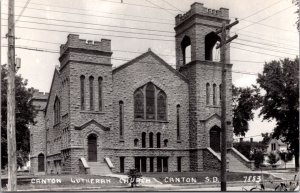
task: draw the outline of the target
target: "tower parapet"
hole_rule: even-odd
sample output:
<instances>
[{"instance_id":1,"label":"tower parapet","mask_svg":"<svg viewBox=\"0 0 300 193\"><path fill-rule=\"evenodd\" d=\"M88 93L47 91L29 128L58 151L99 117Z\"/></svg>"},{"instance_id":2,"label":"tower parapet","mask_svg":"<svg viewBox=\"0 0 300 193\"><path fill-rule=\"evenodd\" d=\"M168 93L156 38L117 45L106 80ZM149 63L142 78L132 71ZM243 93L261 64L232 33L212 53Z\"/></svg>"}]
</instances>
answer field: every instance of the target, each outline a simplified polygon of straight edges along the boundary
<instances>
[{"instance_id":1,"label":"tower parapet","mask_svg":"<svg viewBox=\"0 0 300 193\"><path fill-rule=\"evenodd\" d=\"M111 57L112 53L111 48L111 40L107 39L101 39L100 41L96 41L83 39L79 39L79 35L75 34L69 34L67 38L67 42L66 43L61 45L60 48L60 57L59 59L61 63L61 68L63 68L66 63L70 61L100 64L106 64L111 65Z\"/></svg>"},{"instance_id":2,"label":"tower parapet","mask_svg":"<svg viewBox=\"0 0 300 193\"><path fill-rule=\"evenodd\" d=\"M220 8L219 10L211 9L204 7L202 3L201 3L196 2L191 5L191 9L187 12L184 14L178 14L175 19L176 25L177 26L188 19L189 18L196 14L200 15L205 16L223 19L229 19L229 9L225 8Z\"/></svg>"}]
</instances>

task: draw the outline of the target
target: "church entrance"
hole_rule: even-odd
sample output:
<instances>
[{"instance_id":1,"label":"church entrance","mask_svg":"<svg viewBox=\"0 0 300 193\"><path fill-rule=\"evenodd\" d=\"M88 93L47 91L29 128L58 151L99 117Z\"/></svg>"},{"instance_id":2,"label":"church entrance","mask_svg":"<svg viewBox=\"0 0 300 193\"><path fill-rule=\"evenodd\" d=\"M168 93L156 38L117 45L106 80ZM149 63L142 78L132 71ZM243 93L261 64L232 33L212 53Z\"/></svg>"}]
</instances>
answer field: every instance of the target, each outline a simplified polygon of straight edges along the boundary
<instances>
[{"instance_id":1,"label":"church entrance","mask_svg":"<svg viewBox=\"0 0 300 193\"><path fill-rule=\"evenodd\" d=\"M88 137L88 161L91 162L96 162L97 160L97 136L94 134L90 134Z\"/></svg>"},{"instance_id":2,"label":"church entrance","mask_svg":"<svg viewBox=\"0 0 300 193\"><path fill-rule=\"evenodd\" d=\"M211 128L210 133L210 146L214 151L219 152L220 152L220 128L216 126L215 126Z\"/></svg>"},{"instance_id":3,"label":"church entrance","mask_svg":"<svg viewBox=\"0 0 300 193\"><path fill-rule=\"evenodd\" d=\"M44 154L43 155L42 153L38 155L38 172L44 172L44 167L45 163L44 165L45 161Z\"/></svg>"}]
</instances>

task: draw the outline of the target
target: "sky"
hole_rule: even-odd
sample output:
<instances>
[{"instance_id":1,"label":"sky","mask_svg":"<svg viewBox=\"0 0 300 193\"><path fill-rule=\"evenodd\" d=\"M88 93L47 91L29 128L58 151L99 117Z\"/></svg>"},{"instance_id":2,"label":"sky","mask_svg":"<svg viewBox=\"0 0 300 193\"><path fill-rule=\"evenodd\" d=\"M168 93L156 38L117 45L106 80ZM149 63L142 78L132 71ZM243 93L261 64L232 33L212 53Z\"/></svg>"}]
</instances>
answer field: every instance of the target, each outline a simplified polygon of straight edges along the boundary
<instances>
[{"instance_id":1,"label":"sky","mask_svg":"<svg viewBox=\"0 0 300 193\"><path fill-rule=\"evenodd\" d=\"M175 34L174 29L175 15L187 12L194 0L71 0L15 0L16 28L16 47L28 48L26 49L16 48L16 56L22 59L21 67L18 72L24 78L28 80L28 86L44 92L49 92L55 66L59 65L58 56L59 46L66 42L68 33L78 33L81 39L87 39L97 41L103 38L112 40L113 58L112 62L115 67L145 52L150 48L171 65L175 66ZM231 35L237 34L239 37L231 43L231 62L233 66L233 83L237 86L246 87L256 83L257 73L261 73L265 62L287 57L294 58L299 54L299 34L296 28L297 15L295 14L296 6L292 4L292 0L199 0L205 7L213 9L228 8L231 20L238 18L240 23L232 28ZM246 136L246 140L252 137L256 140L261 140L260 132L271 132L275 125L274 121L263 121L258 117L259 109L255 114L255 119L249 123L250 129ZM7 26L8 0L2 0L2 26L1 31L2 49L1 53L3 65L7 60L7 39L4 38L7 32Z\"/></svg>"}]
</instances>

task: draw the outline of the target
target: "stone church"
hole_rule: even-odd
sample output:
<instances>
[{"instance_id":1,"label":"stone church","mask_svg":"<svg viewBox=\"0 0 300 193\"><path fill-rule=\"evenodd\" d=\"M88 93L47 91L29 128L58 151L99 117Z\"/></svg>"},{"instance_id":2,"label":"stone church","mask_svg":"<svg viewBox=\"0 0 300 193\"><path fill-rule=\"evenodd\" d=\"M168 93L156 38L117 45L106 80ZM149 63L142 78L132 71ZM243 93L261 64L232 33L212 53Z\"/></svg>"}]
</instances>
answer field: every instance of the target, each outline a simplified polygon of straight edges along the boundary
<instances>
[{"instance_id":1,"label":"stone church","mask_svg":"<svg viewBox=\"0 0 300 193\"><path fill-rule=\"evenodd\" d=\"M113 68L112 60L111 40L105 39L98 41L84 40L73 34L68 35L66 43L60 46L60 66L55 69L49 94L36 91L31 101L37 112L35 124L30 125L30 146L31 174L76 174L80 173L89 174L125 173L134 168L143 173L148 172L175 172L220 170L220 113L221 63L213 61L213 49L221 38L214 32L224 23L229 24L229 10L224 8L217 10L207 9L200 3L193 3L187 13L177 15L175 19L176 63L176 69L172 67L155 53L150 50L143 54L120 66ZM228 140L228 161L229 169L249 170L253 164L232 147L233 138L232 117L232 95L231 91L232 83L230 56L230 46L227 44L226 59L227 76L226 80Z\"/></svg>"}]
</instances>

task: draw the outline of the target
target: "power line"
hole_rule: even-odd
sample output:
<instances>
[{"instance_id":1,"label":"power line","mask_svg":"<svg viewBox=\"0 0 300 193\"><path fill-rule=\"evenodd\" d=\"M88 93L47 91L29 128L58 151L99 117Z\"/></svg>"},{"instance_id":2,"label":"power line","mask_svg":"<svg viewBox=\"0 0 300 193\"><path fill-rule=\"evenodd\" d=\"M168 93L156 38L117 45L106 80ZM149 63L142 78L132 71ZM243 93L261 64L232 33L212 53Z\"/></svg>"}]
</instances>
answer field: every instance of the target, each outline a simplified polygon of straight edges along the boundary
<instances>
[{"instance_id":1,"label":"power line","mask_svg":"<svg viewBox=\"0 0 300 193\"><path fill-rule=\"evenodd\" d=\"M249 45L241 43L235 42L232 43L234 44L243 45L244 46L256 48L265 50L267 49L257 46ZM268 49L268 51L270 51L280 53L291 55L295 56L296 55L298 54L294 54L280 51L272 49Z\"/></svg>"},{"instance_id":2,"label":"power line","mask_svg":"<svg viewBox=\"0 0 300 193\"><path fill-rule=\"evenodd\" d=\"M82 24L93 25L100 26L98 25L109 27L120 28L136 30L148 31L152 31L164 33L173 33L174 35L174 32L163 30L158 30L143 28L130 27L122 26L111 25L95 23L87 22L74 21L70 20L56 19L48 18L33 16L27 16L23 15L22 17L34 19L38 19L45 20L62 22L73 23ZM9 15L6 13L1 13L4 15Z\"/></svg>"},{"instance_id":3,"label":"power line","mask_svg":"<svg viewBox=\"0 0 300 193\"><path fill-rule=\"evenodd\" d=\"M174 13L170 12L169 10L165 9L162 7L154 3L149 0L144 0L147 2L159 8L161 8L165 11L173 16L174 16Z\"/></svg>"},{"instance_id":4,"label":"power line","mask_svg":"<svg viewBox=\"0 0 300 193\"><path fill-rule=\"evenodd\" d=\"M271 15L268 16L262 19L251 24L244 27L240 28L234 31L236 32L242 30L251 26L255 24L260 23L260 22L265 20L269 18L282 12L294 6L290 6L288 7L287 7L276 12Z\"/></svg>"},{"instance_id":5,"label":"power line","mask_svg":"<svg viewBox=\"0 0 300 193\"><path fill-rule=\"evenodd\" d=\"M174 38L174 36L168 36L160 34L143 33L137 32L132 32L116 30L112 30L100 28L83 27L69 25L57 24L52 24L40 22L32 21L28 21L20 20L20 22L25 23L38 24L51 26L64 27L72 28L83 29L98 30L112 32L126 33L131 34L148 35L153 36L170 37ZM6 20L5 18L4 20Z\"/></svg>"},{"instance_id":6,"label":"power line","mask_svg":"<svg viewBox=\"0 0 300 193\"><path fill-rule=\"evenodd\" d=\"M21 49L33 51L42 52L57 54L61 53L59 51L47 49L39 48L24 46L16 46L16 48ZM232 73L245 74L249 75L253 75L257 76L259 74L257 73L248 72L242 71L233 71L232 69ZM116 60L127 62L132 61L132 59L120 58L111 57L111 59ZM148 62L138 62L141 63L152 64L154 63ZM214 69L207 69L210 70L220 71L222 70ZM167 64L174 67L177 65L173 64ZM7 47L7 45L3 45L2 47Z\"/></svg>"},{"instance_id":7,"label":"power line","mask_svg":"<svg viewBox=\"0 0 300 193\"><path fill-rule=\"evenodd\" d=\"M279 4L281 1L281 0L278 1L264 8L257 11L252 14L251 14L244 18L243 18L239 20L244 20L250 17L252 17L252 16L257 14L269 8L270 8L275 5Z\"/></svg>"},{"instance_id":8,"label":"power line","mask_svg":"<svg viewBox=\"0 0 300 193\"><path fill-rule=\"evenodd\" d=\"M170 3L166 0L160 0L166 3L177 10L183 13L185 12L180 9L176 7L172 4Z\"/></svg>"},{"instance_id":9,"label":"power line","mask_svg":"<svg viewBox=\"0 0 300 193\"><path fill-rule=\"evenodd\" d=\"M85 11L94 12L100 13L99 12L99 10L80 9L78 8L62 6L50 5L48 4L34 3L31 2L31 5L45 6L50 7L58 8L62 9L75 10L87 12ZM126 16L130 17L139 18L144 18L148 19L159 20L174 21L175 20L161 18L157 18L142 16L133 15L125 14L116 13L104 11L101 10L101 13L109 14L114 15ZM25 2L23 1L16 1L19 2Z\"/></svg>"},{"instance_id":10,"label":"power line","mask_svg":"<svg viewBox=\"0 0 300 193\"><path fill-rule=\"evenodd\" d=\"M27 0L27 1L22 9L15 22L14 25L16 25L19 20L22 16L25 10L29 4L31 0Z\"/></svg>"},{"instance_id":11,"label":"power line","mask_svg":"<svg viewBox=\"0 0 300 193\"><path fill-rule=\"evenodd\" d=\"M232 48L236 49L250 52L264 55L272 56L280 58L283 58L283 56L280 56L266 53L260 52L255 51L242 48L238 47L231 46L231 48ZM295 55L296 57L296 54Z\"/></svg>"},{"instance_id":12,"label":"power line","mask_svg":"<svg viewBox=\"0 0 300 193\"><path fill-rule=\"evenodd\" d=\"M42 11L57 13L66 14L75 15L96 17L101 18L111 19L120 20L132 21L137 22L142 22L158 24L167 25L174 25L174 24L163 22L153 21L145 20L133 19L125 18L121 18L105 16L96 15L92 14L76 13L64 11L50 10L43 9L37 8L27 7L27 9ZM23 8L20 6L14 6L16 7Z\"/></svg>"},{"instance_id":13,"label":"power line","mask_svg":"<svg viewBox=\"0 0 300 193\"><path fill-rule=\"evenodd\" d=\"M80 33L80 34L84 34L97 36L110 37L126 38L135 39L151 40L155 40L169 42L174 42L174 40L160 39L151 38L137 37L128 36L116 35L101 34L97 33L81 32ZM16 27L18 28L27 29L43 31L55 32L64 33L70 33L77 34L78 32L79 31L74 31L58 30L42 28L29 27L21 26ZM4 26L8 26L6 25L1 25Z\"/></svg>"}]
</instances>

